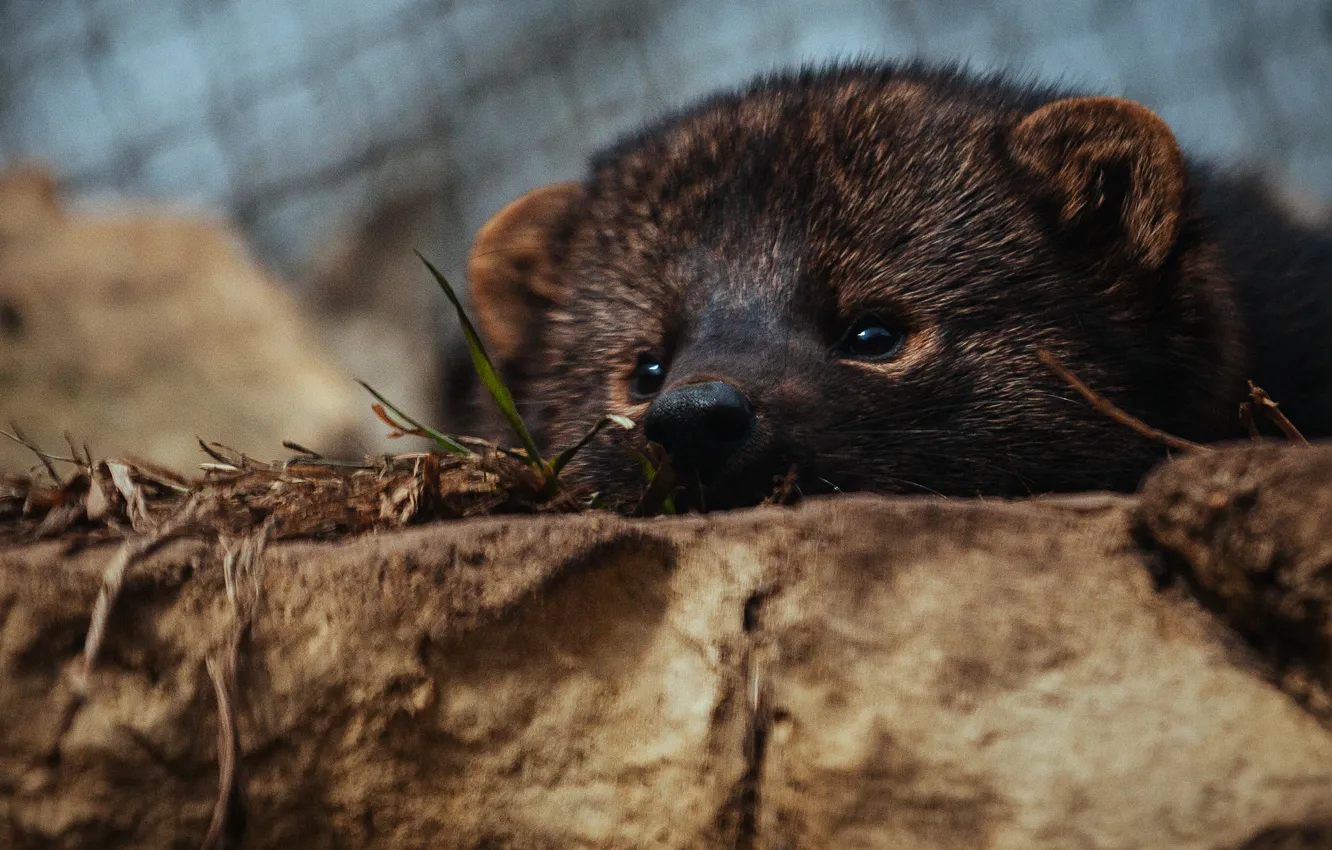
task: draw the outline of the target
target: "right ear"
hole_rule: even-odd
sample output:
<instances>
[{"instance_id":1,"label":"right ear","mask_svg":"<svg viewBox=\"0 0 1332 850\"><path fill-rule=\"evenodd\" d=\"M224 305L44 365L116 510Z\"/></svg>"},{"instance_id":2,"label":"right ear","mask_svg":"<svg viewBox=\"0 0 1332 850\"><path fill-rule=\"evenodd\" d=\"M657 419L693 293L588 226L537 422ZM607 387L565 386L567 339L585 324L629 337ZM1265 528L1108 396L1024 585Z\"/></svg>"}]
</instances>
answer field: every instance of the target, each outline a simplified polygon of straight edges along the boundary
<instances>
[{"instance_id":1,"label":"right ear","mask_svg":"<svg viewBox=\"0 0 1332 850\"><path fill-rule=\"evenodd\" d=\"M1074 97L1054 101L1027 115L1012 131L1008 141L1009 152L1053 203L1059 225L1068 228L1099 224L1113 247L1137 263L1152 270L1160 267L1176 244L1183 216L1186 175L1183 155L1168 125L1145 106L1117 97Z\"/></svg>"},{"instance_id":2,"label":"right ear","mask_svg":"<svg viewBox=\"0 0 1332 850\"><path fill-rule=\"evenodd\" d=\"M584 189L578 183L559 183L535 189L506 205L478 230L468 258L468 284L472 308L494 358L502 367L512 366L540 333L540 318L548 308L560 300L562 292L551 262L551 244L553 233L569 209L584 197Z\"/></svg>"}]
</instances>

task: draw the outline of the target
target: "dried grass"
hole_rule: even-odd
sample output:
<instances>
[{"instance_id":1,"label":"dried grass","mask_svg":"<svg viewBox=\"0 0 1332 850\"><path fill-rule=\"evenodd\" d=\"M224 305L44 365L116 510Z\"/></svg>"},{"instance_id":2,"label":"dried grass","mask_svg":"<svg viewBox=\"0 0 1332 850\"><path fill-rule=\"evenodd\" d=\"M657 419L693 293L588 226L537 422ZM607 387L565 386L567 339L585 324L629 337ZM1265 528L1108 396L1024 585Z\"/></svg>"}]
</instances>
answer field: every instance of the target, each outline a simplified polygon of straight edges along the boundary
<instances>
[{"instance_id":1,"label":"dried grass","mask_svg":"<svg viewBox=\"0 0 1332 850\"><path fill-rule=\"evenodd\" d=\"M265 463L216 444L204 446L211 459L200 478L189 482L134 460L53 459L75 467L62 477L53 466L33 473L0 476L0 543L56 537L94 542L150 533L191 503L195 523L220 535L243 535L271 521L274 539L325 538L396 529L423 522L492 514L561 513L585 509L588 500L577 488L564 484L550 493L545 477L517 453L480 440L467 440L470 454L427 452L385 456L350 464L304 454L283 462Z\"/></svg>"}]
</instances>

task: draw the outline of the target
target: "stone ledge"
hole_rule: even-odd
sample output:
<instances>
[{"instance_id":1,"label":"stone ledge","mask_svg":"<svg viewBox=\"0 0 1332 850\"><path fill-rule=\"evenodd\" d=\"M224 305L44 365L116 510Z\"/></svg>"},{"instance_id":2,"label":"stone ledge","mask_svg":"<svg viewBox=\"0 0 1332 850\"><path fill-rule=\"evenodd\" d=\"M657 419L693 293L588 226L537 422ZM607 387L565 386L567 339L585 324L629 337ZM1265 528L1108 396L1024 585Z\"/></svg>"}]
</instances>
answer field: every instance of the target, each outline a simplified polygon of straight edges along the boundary
<instances>
[{"instance_id":1,"label":"stone ledge","mask_svg":"<svg viewBox=\"0 0 1332 850\"><path fill-rule=\"evenodd\" d=\"M604 516L474 520L334 543L272 545L264 559L258 615L241 651L237 700L247 803L245 846L490 847L1332 847L1332 734L1304 693L1282 692L1293 656L1315 686L1330 673L1312 637L1275 658L1235 592L1213 593L1216 575L1258 576L1261 610L1282 610L1269 574L1245 568L1245 550L1218 544L1216 510L1190 515L1181 504L1230 505L1227 523L1257 522L1284 555L1271 569L1307 603L1329 561L1323 529L1332 527L1332 450L1259 447L1188 459L1157 472L1139 498L1040 499L1008 503L852 497L699 518L633 521ZM10 846L193 847L205 834L218 792L215 697L203 661L226 641L233 621L215 551L201 544L174 543L128 576L86 702L63 733L59 714L110 549L69 552L53 541L0 551L0 837ZM1303 636L1327 635L1326 607L1306 604ZM1161 589L1163 573L1186 579Z\"/></svg>"}]
</instances>

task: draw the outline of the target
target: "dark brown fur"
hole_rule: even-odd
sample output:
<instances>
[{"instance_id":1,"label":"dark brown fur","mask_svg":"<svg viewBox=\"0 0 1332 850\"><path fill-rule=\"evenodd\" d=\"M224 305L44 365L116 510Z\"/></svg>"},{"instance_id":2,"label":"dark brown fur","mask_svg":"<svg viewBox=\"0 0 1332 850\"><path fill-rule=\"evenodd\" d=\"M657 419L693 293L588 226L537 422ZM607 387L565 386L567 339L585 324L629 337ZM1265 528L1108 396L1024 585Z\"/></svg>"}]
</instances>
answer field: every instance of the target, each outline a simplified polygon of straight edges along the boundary
<instances>
[{"instance_id":1,"label":"dark brown fur","mask_svg":"<svg viewBox=\"0 0 1332 850\"><path fill-rule=\"evenodd\" d=\"M794 463L803 493L842 490L1006 495L1133 486L1164 450L1093 410L1035 358L1047 348L1101 394L1158 428L1199 441L1242 436L1236 414L1248 378L1264 384L1311 436L1332 434L1332 250L1327 239L1292 228L1260 197L1186 163L1165 125L1143 107L1111 98L1073 100L1063 93L913 65L837 68L763 80L744 92L717 97L628 139L596 158L586 183L548 189L536 203L515 202L479 238L470 277L477 312L548 447L570 444L606 411L641 419L648 405L630 398L628 384L640 352L669 363L668 384L723 379L742 389L758 415L757 433L704 496L714 506L757 503ZM909 332L903 351L890 361L868 363L837 357L832 349L849 324L866 311L889 315ZM641 486L637 463L609 436L588 447L573 469L605 494L632 499Z\"/></svg>"}]
</instances>

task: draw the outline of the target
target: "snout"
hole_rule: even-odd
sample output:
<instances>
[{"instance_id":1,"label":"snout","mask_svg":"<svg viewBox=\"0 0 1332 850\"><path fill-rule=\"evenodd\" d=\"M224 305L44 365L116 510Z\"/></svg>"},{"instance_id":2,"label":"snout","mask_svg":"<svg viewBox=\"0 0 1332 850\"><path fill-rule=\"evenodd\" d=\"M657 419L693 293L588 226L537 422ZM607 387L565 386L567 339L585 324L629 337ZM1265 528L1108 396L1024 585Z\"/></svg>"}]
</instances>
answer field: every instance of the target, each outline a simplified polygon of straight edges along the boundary
<instances>
[{"instance_id":1,"label":"snout","mask_svg":"<svg viewBox=\"0 0 1332 850\"><path fill-rule=\"evenodd\" d=\"M713 482L727 463L753 439L756 428L756 416L748 398L737 388L726 381L711 381L680 386L661 394L649 408L644 420L644 432L647 438L661 445L667 453L674 468L694 474L705 485Z\"/></svg>"}]
</instances>

